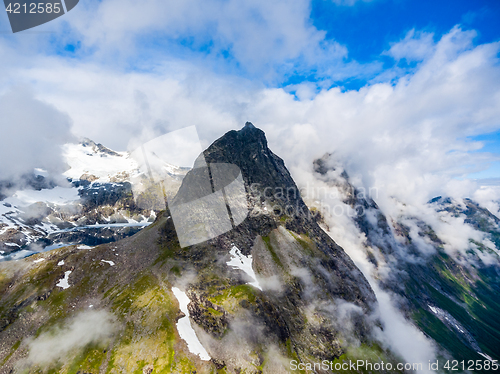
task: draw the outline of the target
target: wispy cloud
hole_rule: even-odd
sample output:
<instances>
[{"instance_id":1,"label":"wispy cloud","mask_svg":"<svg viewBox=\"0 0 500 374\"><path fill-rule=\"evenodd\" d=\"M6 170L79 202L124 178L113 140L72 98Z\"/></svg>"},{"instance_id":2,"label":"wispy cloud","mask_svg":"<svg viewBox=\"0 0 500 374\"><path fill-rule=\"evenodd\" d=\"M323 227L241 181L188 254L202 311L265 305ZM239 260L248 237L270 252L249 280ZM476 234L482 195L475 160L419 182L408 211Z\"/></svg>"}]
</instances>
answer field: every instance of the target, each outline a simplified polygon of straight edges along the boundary
<instances>
[{"instance_id":1,"label":"wispy cloud","mask_svg":"<svg viewBox=\"0 0 500 374\"><path fill-rule=\"evenodd\" d=\"M0 145L0 180L13 180L24 174L32 174L35 168L42 168L53 174L64 172L65 167L60 146L74 138L71 132L71 120L69 116L59 111L52 105L35 98L33 92L26 86L16 86L0 96L0 113L2 113L0 124L2 131Z\"/></svg>"},{"instance_id":2,"label":"wispy cloud","mask_svg":"<svg viewBox=\"0 0 500 374\"><path fill-rule=\"evenodd\" d=\"M30 367L37 365L46 365L67 357L71 351L81 349L91 343L98 343L100 344L112 335L116 329L116 323L112 315L105 311L85 311L79 313L71 319L65 327L49 332L43 333L36 338L28 342L29 353L27 357L21 364Z\"/></svg>"}]
</instances>

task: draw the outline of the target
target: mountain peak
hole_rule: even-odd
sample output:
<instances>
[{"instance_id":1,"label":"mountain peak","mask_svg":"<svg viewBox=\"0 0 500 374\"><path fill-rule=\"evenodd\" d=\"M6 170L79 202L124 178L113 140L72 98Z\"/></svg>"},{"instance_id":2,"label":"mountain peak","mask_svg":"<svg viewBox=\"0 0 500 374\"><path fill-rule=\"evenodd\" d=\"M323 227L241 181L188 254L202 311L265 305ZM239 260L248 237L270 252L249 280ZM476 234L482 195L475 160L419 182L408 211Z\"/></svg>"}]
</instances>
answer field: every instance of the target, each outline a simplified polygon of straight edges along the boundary
<instances>
[{"instance_id":1,"label":"mountain peak","mask_svg":"<svg viewBox=\"0 0 500 374\"><path fill-rule=\"evenodd\" d=\"M242 129L243 130L252 129L256 129L256 128L251 122L247 121Z\"/></svg>"}]
</instances>

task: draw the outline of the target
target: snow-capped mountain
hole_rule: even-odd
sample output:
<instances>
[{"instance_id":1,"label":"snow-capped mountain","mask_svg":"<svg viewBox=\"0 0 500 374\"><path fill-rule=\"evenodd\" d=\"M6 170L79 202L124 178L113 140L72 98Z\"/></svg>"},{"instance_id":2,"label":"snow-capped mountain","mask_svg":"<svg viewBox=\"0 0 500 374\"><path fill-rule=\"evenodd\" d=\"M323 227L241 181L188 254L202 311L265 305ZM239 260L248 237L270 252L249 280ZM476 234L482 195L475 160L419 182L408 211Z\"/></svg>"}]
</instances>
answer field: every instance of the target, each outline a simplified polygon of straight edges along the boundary
<instances>
[{"instance_id":1,"label":"snow-capped mountain","mask_svg":"<svg viewBox=\"0 0 500 374\"><path fill-rule=\"evenodd\" d=\"M91 245L112 241L134 234L143 227L154 221L157 212L164 208L164 196L158 192L160 182L167 196L175 193L188 169L176 167L161 160L155 163L160 165L149 174L141 161L134 153L113 151L88 139L84 140L77 144L66 144L62 149L68 169L56 183L44 170L36 169L34 175L25 177L30 183L18 184L2 190L3 195L0 204L0 259L4 260L21 258L41 250L46 250L70 243L81 243Z\"/></svg>"}]
</instances>

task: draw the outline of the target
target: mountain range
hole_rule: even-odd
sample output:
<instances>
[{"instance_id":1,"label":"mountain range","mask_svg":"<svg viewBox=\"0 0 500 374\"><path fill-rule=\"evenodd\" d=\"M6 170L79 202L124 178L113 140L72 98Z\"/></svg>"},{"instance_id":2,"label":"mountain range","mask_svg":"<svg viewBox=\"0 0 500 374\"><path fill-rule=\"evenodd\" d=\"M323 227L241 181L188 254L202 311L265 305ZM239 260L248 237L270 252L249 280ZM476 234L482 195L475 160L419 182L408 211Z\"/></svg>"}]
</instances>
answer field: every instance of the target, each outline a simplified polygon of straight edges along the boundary
<instances>
[{"instance_id":1,"label":"mountain range","mask_svg":"<svg viewBox=\"0 0 500 374\"><path fill-rule=\"evenodd\" d=\"M355 373L432 371L424 361L421 369L409 360L403 337L398 345L386 307L388 297L404 324L410 326L432 349L434 359L440 362L439 372L447 371L443 364L449 360L474 360L473 372L490 372L475 366L478 360L490 362L500 357L500 286L499 279L500 219L470 199L433 198L426 206L426 217L404 206L398 215L385 213L377 204L376 198L355 187L348 174L329 153L311 163L311 175L317 187L308 192L298 187L282 160L269 149L264 132L248 123L240 130L227 133L202 152L206 167L196 163L191 170L162 163L163 174L154 177L161 184L165 206L157 205L158 195L152 180L129 154L116 152L89 140L66 147L67 170L64 181L52 181L42 174L26 177L23 188L6 182L2 188L0 242L3 260L0 264L0 373L225 373L350 372ZM181 245L172 207L225 189L215 183L215 165L230 164L237 167L244 182L247 218L222 234L190 246ZM458 248L442 228L457 219L467 228L467 249ZM357 235L350 241L338 233L344 229ZM212 188L202 190L208 176ZM363 366L350 365L358 360L365 362ZM346 212L338 218L336 207Z\"/></svg>"}]
</instances>

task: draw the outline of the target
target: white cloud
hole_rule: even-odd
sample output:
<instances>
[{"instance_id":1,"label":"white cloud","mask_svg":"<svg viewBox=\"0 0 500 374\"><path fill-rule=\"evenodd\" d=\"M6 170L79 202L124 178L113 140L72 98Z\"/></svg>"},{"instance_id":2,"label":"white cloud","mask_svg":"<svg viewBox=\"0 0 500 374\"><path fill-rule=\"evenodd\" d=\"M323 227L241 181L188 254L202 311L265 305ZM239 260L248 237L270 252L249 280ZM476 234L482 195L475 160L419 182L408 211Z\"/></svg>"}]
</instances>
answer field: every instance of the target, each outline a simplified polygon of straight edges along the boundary
<instances>
[{"instance_id":1,"label":"white cloud","mask_svg":"<svg viewBox=\"0 0 500 374\"><path fill-rule=\"evenodd\" d=\"M112 315L105 311L95 311L91 310L82 312L73 317L66 326L51 332L43 333L35 339L28 342L29 350L29 354L23 364L31 366L37 364L45 365L65 358L71 351L83 348L90 343L97 342L101 342L111 336L116 328L116 324Z\"/></svg>"},{"instance_id":2,"label":"white cloud","mask_svg":"<svg viewBox=\"0 0 500 374\"><path fill-rule=\"evenodd\" d=\"M31 91L25 86L17 86L0 96L0 112L2 116L0 120L1 131L0 162L0 179L14 179L26 173L33 173L34 168L41 168L53 173L62 173L65 167L61 156L62 152L60 146L73 138L70 131L71 123L70 117L57 110L54 106L36 99Z\"/></svg>"},{"instance_id":3,"label":"white cloud","mask_svg":"<svg viewBox=\"0 0 500 374\"><path fill-rule=\"evenodd\" d=\"M354 221L346 213L351 208L342 201L344 197L337 189L313 177L312 173L300 173L299 184L308 185L308 196L313 200L317 198L321 199L321 205L325 220L329 228L328 233L336 243L340 245L363 273L377 296L378 305L372 317L382 322L383 329L379 330L375 328L374 332L378 340L402 357L406 362L419 363L424 363L424 369L427 373L425 365L428 361L434 359L436 352L433 342L429 339L410 322L406 320L398 308L397 297L379 287L378 280L390 271L391 264L385 263L383 258L378 258L379 262L377 270L368 259L365 252L366 238L355 225ZM343 214L334 213L343 211Z\"/></svg>"},{"instance_id":4,"label":"white cloud","mask_svg":"<svg viewBox=\"0 0 500 374\"><path fill-rule=\"evenodd\" d=\"M82 40L83 52L108 63L115 61L118 55L120 61L136 61L136 54L144 51L143 46L149 43L153 45L147 53L162 59L183 55L218 69L222 64L236 70L242 69L244 73L265 78L272 81L275 77L275 70L289 75L299 68L328 69L324 64L343 66L342 60L347 56L347 49L334 41L325 39L326 32L316 29L310 19L310 0L301 0L291 3L284 0L272 1L254 0L243 2L235 0L177 1L146 0L139 3L129 0L109 0L104 2L92 1L79 4L78 10L70 13L60 25L60 30L69 30L68 40Z\"/></svg>"},{"instance_id":5,"label":"white cloud","mask_svg":"<svg viewBox=\"0 0 500 374\"><path fill-rule=\"evenodd\" d=\"M96 63L68 61L52 57L37 57L35 65L8 66L9 78L1 81L4 86L13 80L32 84L39 97L72 116L74 133L92 138L111 147L124 150L129 139L148 129L155 134L196 124L204 147L224 132L241 126L248 119L266 131L273 150L284 158L292 169L302 163L309 165L312 159L328 151L334 151L353 177L366 187L376 187L385 197L396 196L402 201L424 202L439 194L471 195L477 187L474 183L456 181L453 177L463 177L487 164L491 155L468 152L482 147L480 142L466 141L467 137L496 130L500 116L500 72L497 55L500 44L495 43L473 46L474 33L454 28L433 45L433 51L414 73L402 77L395 85L380 83L365 86L358 91L342 91L335 87L312 96L310 91L300 100L282 89L268 88L246 79L218 75L195 64L184 66L177 61L167 61L150 73L105 68Z\"/></svg>"},{"instance_id":6,"label":"white cloud","mask_svg":"<svg viewBox=\"0 0 500 374\"><path fill-rule=\"evenodd\" d=\"M493 214L500 218L500 186L482 186L474 192L473 199L475 201L487 209Z\"/></svg>"}]
</instances>

